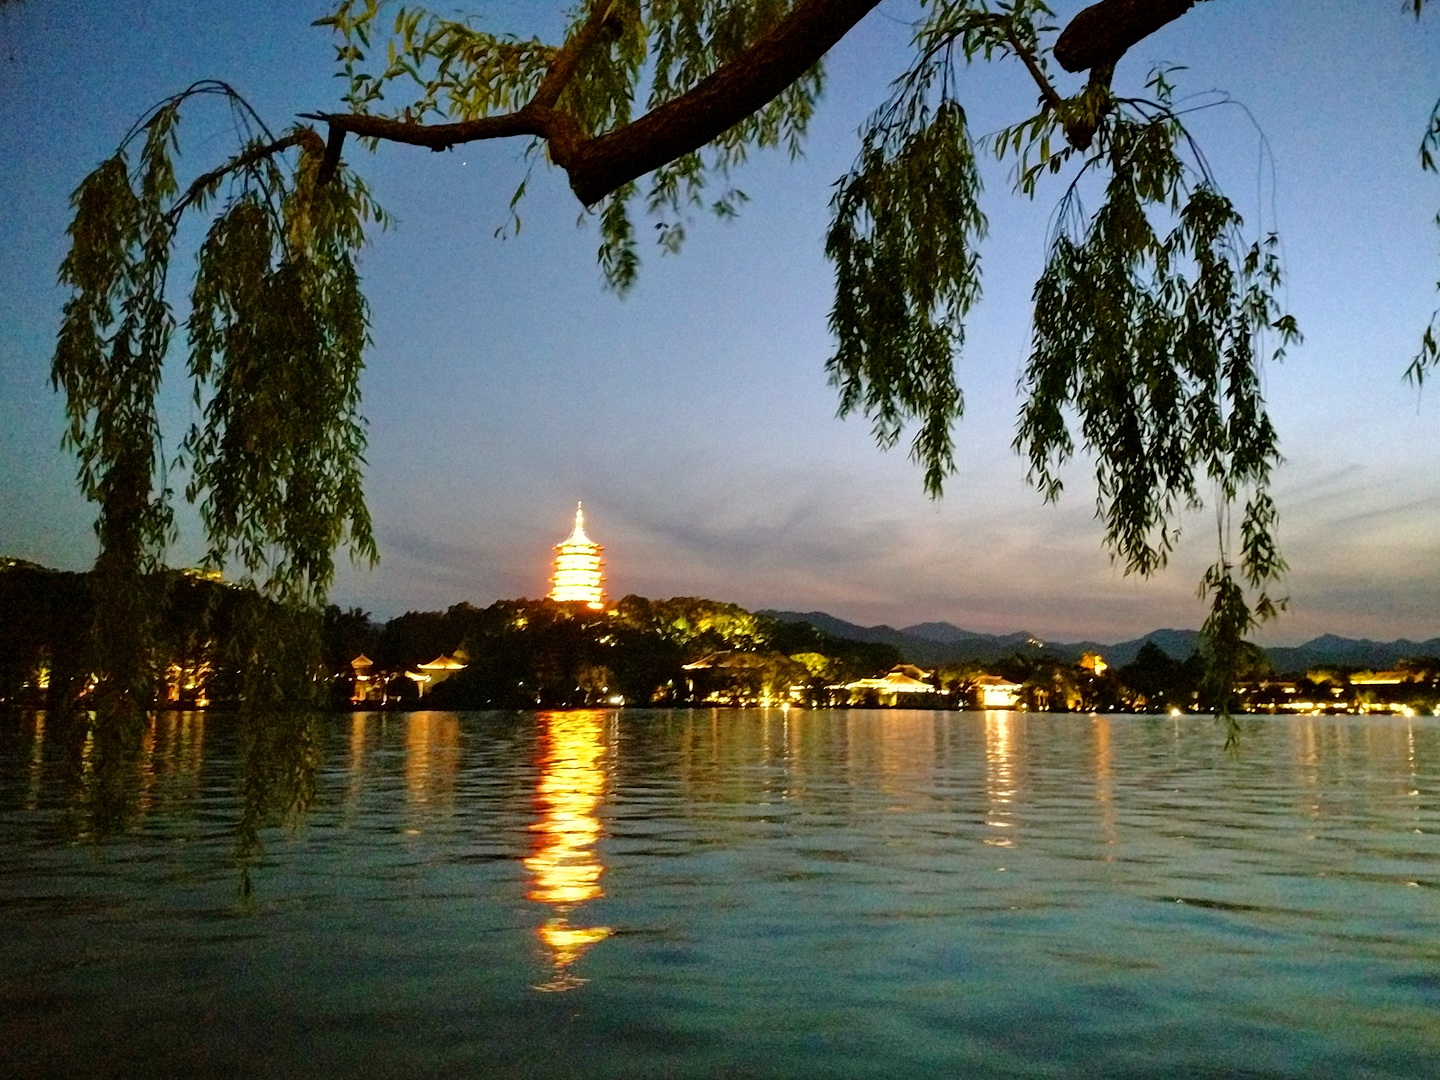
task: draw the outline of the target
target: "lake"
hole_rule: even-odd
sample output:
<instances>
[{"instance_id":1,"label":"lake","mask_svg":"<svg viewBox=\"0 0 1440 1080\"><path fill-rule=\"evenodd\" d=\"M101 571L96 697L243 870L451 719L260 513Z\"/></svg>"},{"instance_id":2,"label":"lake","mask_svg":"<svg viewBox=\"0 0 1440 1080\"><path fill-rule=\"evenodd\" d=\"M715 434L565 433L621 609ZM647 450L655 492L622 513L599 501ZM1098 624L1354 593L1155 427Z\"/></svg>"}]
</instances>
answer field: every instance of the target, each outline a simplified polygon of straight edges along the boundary
<instances>
[{"instance_id":1,"label":"lake","mask_svg":"<svg viewBox=\"0 0 1440 1080\"><path fill-rule=\"evenodd\" d=\"M0 719L0 1072L18 1076L715 1077L1433 1077L1440 1074L1440 722L1433 718L1283 717L1245 720L1238 753L1223 750L1225 731L1208 717L890 711L621 710L532 713L379 713L315 717L269 741L243 738L233 717L160 713L128 753L110 754L93 733L33 714Z\"/></svg>"}]
</instances>

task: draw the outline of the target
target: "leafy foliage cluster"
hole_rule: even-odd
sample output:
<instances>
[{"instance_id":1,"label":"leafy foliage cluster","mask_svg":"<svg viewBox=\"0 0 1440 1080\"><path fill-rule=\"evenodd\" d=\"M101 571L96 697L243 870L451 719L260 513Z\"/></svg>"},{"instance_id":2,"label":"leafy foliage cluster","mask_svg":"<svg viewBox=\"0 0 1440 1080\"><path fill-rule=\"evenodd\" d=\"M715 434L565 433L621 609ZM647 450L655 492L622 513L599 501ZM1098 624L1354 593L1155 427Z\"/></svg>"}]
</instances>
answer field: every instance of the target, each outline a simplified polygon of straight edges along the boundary
<instances>
[{"instance_id":1,"label":"leafy foliage cluster","mask_svg":"<svg viewBox=\"0 0 1440 1080\"><path fill-rule=\"evenodd\" d=\"M364 443L358 381L368 337L367 310L354 264L366 221L384 221L361 181L347 171L323 185L317 182L324 142L306 128L275 138L228 85L207 82L194 85L153 109L73 194L72 248L60 268L60 281L74 292L65 309L52 370L54 385L65 392L69 425L65 440L78 453L80 490L99 506L98 620L112 631L98 635L105 686L144 701L152 674L146 658L155 599L145 593L174 531L170 469L188 469L187 499L200 503L213 566L234 559L267 595L289 609L308 609L322 600L333 575L333 551L346 541L360 557L376 557L361 486ZM155 409L176 323L166 282L182 219L223 195L201 248L186 328L192 401L203 413L168 462ZM180 191L175 179L181 106L216 96L226 103L238 125L256 132L231 159Z\"/></svg>"},{"instance_id":2,"label":"leafy foliage cluster","mask_svg":"<svg viewBox=\"0 0 1440 1080\"><path fill-rule=\"evenodd\" d=\"M459 603L443 612L410 612L379 627L365 625L358 612L331 615L330 671L348 674L350 660L361 651L375 661L377 670L398 672L445 653L464 657L468 667L426 695L438 707L530 707L597 703L616 693L632 704L686 701L690 683L702 677L683 667L714 653L741 653L780 664L788 682L858 678L885 670L900 659L893 647L840 640L808 626L784 623L730 604L692 597L657 600L627 595L606 615L545 601L503 600L484 608ZM824 661L812 671L788 658L805 653L819 654ZM404 679L393 679L391 690L403 694L408 690Z\"/></svg>"},{"instance_id":3,"label":"leafy foliage cluster","mask_svg":"<svg viewBox=\"0 0 1440 1080\"><path fill-rule=\"evenodd\" d=\"M578 5L570 14L561 47L486 30L479 18L450 19L410 5L397 7L392 18L380 0L341 0L334 13L316 22L338 33L337 60L348 87L344 100L356 114L383 115L415 125L430 119L453 125L518 114L539 102L572 121L578 138L593 138L629 126L639 102L646 114L674 101L733 63L798 5L789 0L614 0ZM725 179L753 148L783 146L796 157L824 82L819 61L767 102L720 131L704 148L680 153L652 170L645 191L630 181L605 194L598 217L601 234L600 263L607 282L621 292L634 284L640 261L633 220L636 202L655 220L657 238L665 250L677 253L685 237L685 212L704 205L704 190L713 178ZM707 207L718 216L734 216L746 194L728 185ZM527 187L522 180L511 203L513 210ZM384 39L383 64L377 50Z\"/></svg>"}]
</instances>

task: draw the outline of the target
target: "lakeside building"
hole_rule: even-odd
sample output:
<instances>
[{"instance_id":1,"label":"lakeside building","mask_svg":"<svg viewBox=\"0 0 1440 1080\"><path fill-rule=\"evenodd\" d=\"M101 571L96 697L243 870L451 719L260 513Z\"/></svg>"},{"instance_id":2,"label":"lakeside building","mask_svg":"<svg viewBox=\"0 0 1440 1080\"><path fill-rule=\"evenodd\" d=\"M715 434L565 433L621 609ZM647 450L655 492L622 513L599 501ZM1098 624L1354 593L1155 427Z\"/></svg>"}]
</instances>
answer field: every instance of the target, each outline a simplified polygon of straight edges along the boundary
<instances>
[{"instance_id":1,"label":"lakeside building","mask_svg":"<svg viewBox=\"0 0 1440 1080\"><path fill-rule=\"evenodd\" d=\"M425 691L437 685L468 666L466 662L458 657L443 654L432 661L416 665L419 670L405 670L404 675L416 684L417 697L423 698Z\"/></svg>"},{"instance_id":2,"label":"lakeside building","mask_svg":"<svg viewBox=\"0 0 1440 1080\"><path fill-rule=\"evenodd\" d=\"M912 665L901 664L895 667L883 677L864 678L833 688L848 692L850 705L860 705L873 698L879 704L893 707L903 699L916 695L935 695L941 692L931 683L934 673Z\"/></svg>"},{"instance_id":3,"label":"lakeside building","mask_svg":"<svg viewBox=\"0 0 1440 1080\"><path fill-rule=\"evenodd\" d=\"M384 704L386 700L386 681L383 675L374 671L374 662L362 652L351 661L353 690L350 699L351 704L358 704L372 701Z\"/></svg>"},{"instance_id":4,"label":"lakeside building","mask_svg":"<svg viewBox=\"0 0 1440 1080\"><path fill-rule=\"evenodd\" d=\"M1014 709L1020 705L1024 686L1000 676L985 674L974 680L977 707L988 710L995 709L1003 710Z\"/></svg>"},{"instance_id":5,"label":"lakeside building","mask_svg":"<svg viewBox=\"0 0 1440 1080\"><path fill-rule=\"evenodd\" d=\"M574 527L570 536L555 547L551 589L548 598L552 601L583 604L593 610L604 610L604 584L602 552L603 546L592 541L584 531L583 504L577 503Z\"/></svg>"},{"instance_id":6,"label":"lakeside building","mask_svg":"<svg viewBox=\"0 0 1440 1080\"><path fill-rule=\"evenodd\" d=\"M804 695L807 671L804 665L778 651L754 652L742 648L711 653L682 667L686 675L686 693L690 700L718 704L771 706L799 702Z\"/></svg>"}]
</instances>

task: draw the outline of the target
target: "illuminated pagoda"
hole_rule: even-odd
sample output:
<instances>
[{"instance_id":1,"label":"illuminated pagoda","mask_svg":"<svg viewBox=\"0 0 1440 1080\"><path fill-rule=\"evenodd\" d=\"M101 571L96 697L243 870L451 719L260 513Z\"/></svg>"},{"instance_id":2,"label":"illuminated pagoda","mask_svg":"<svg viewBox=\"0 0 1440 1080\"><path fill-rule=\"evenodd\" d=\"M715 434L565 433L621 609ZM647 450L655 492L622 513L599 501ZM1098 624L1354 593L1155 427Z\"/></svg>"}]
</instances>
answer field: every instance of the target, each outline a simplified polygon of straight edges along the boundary
<instances>
[{"instance_id":1,"label":"illuminated pagoda","mask_svg":"<svg viewBox=\"0 0 1440 1080\"><path fill-rule=\"evenodd\" d=\"M584 530L583 506L577 503L574 529L570 536L556 547L550 601L581 603L595 610L602 610L604 606L602 546L590 540Z\"/></svg>"}]
</instances>

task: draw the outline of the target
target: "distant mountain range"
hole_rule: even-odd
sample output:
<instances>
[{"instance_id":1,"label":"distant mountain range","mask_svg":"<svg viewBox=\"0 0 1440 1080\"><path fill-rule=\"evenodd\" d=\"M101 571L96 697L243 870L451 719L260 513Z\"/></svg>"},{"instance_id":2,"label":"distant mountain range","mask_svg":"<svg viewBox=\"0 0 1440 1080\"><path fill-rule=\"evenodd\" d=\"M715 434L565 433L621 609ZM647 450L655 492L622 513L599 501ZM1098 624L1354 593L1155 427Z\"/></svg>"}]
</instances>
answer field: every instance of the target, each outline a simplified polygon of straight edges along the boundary
<instances>
[{"instance_id":1,"label":"distant mountain range","mask_svg":"<svg viewBox=\"0 0 1440 1080\"><path fill-rule=\"evenodd\" d=\"M1177 660L1185 659L1200 646L1198 630L1159 629L1133 640L1110 644L1088 641L1066 643L1045 641L1025 632L996 635L965 630L947 622L926 622L899 629L886 625L864 627L824 613L765 610L760 613L788 622L806 622L827 633L850 640L886 643L899 650L906 661L922 665L971 660L993 660L1019 653L1026 655L1050 655L1074 662L1087 652L1099 652L1110 665L1121 666L1132 662L1146 643L1152 643ZM1342 666L1369 669L1387 669L1403 657L1440 656L1440 637L1418 642L1406 639L1389 642L1344 638L1327 634L1298 646L1266 649L1275 672L1298 672L1319 666Z\"/></svg>"}]
</instances>

